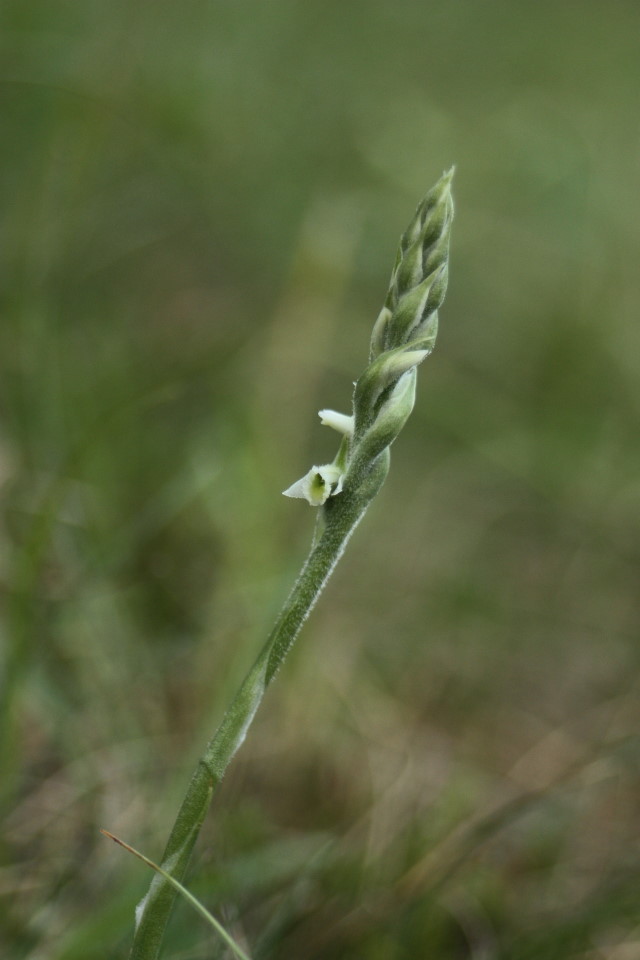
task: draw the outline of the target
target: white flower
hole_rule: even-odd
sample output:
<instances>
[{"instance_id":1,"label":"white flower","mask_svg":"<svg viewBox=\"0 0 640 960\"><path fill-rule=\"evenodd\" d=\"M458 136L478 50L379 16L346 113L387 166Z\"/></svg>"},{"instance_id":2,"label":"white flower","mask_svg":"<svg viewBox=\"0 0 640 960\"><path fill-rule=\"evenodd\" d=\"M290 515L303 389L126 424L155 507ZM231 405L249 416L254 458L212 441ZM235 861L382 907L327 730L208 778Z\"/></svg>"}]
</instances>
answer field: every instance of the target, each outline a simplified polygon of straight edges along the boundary
<instances>
[{"instance_id":1,"label":"white flower","mask_svg":"<svg viewBox=\"0 0 640 960\"><path fill-rule=\"evenodd\" d=\"M354 431L354 417L350 416L328 409L318 411L322 424L330 427L342 434L348 436L352 436Z\"/></svg>"},{"instance_id":2,"label":"white flower","mask_svg":"<svg viewBox=\"0 0 640 960\"><path fill-rule=\"evenodd\" d=\"M325 503L330 496L340 493L342 489L343 471L333 463L320 466L313 466L307 474L283 492L285 496L296 498L304 498L313 506L319 506Z\"/></svg>"}]
</instances>

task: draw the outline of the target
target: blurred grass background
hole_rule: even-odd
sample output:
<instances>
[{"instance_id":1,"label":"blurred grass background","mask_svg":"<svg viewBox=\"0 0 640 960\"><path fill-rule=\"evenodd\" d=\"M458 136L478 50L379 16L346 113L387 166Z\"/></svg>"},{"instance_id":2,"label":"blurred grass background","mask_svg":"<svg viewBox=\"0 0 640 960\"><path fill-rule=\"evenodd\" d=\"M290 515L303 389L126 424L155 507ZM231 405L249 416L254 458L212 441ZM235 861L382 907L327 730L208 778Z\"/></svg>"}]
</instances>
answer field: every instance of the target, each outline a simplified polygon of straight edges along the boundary
<instances>
[{"instance_id":1,"label":"blurred grass background","mask_svg":"<svg viewBox=\"0 0 640 960\"><path fill-rule=\"evenodd\" d=\"M639 522L639 304L640 7L636 3L371 0L270 1L5 0L0 9L1 265L0 583L3 597L0 787L3 802L0 945L10 960L87 960L126 957L135 905L150 881L144 867L98 835L105 826L157 859L192 766L285 596L312 534L312 511L279 492L336 446L315 418L320 406L348 410L351 382L364 366L370 327L382 303L397 241L421 196L447 165L457 163L451 279L437 350L421 370L418 407L394 449L392 473L282 673L218 797L200 843L189 886L259 958L394 960L420 958L633 960L640 957ZM166 958L223 957L209 932L181 905L171 925Z\"/></svg>"}]
</instances>

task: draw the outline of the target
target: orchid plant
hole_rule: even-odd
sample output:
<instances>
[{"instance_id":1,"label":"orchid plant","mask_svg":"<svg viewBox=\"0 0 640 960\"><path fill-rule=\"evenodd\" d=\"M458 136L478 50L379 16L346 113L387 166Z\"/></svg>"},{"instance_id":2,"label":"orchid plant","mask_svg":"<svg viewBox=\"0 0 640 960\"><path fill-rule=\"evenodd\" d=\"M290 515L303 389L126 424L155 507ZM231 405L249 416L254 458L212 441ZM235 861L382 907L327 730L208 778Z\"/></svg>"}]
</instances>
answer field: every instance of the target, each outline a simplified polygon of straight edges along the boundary
<instances>
[{"instance_id":1,"label":"orchid plant","mask_svg":"<svg viewBox=\"0 0 640 960\"><path fill-rule=\"evenodd\" d=\"M390 447L410 415L415 401L416 369L434 348L438 325L438 313L447 289L450 229L453 215L451 170L445 173L417 207L416 213L401 238L386 300L373 328L368 365L355 384L351 416L330 410L320 410L321 422L343 435L334 462L314 467L284 491L285 496L302 498L321 511L320 523L309 554L274 627L196 767L167 843L159 872L154 875L149 891L138 907L131 960L157 960L167 922L176 894L175 888L183 878L201 826L215 790L246 735L268 685L280 667L360 520L385 480L390 465Z\"/></svg>"}]
</instances>

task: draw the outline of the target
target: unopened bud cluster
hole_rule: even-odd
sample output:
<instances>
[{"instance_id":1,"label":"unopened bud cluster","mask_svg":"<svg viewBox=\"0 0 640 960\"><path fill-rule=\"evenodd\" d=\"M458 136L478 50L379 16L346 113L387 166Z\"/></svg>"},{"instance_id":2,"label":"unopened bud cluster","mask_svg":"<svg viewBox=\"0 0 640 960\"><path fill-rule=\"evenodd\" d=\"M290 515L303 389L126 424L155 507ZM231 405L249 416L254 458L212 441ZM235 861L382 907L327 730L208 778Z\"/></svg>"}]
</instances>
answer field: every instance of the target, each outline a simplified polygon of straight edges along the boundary
<instances>
[{"instance_id":1,"label":"unopened bud cluster","mask_svg":"<svg viewBox=\"0 0 640 960\"><path fill-rule=\"evenodd\" d=\"M415 400L416 368L433 349L438 329L438 312L447 289L449 243L453 209L451 186L453 169L446 172L418 206L415 215L401 239L386 300L372 331L369 364L355 385L352 417L329 410L320 411L321 422L344 434L341 446L334 463L312 468L303 478L284 491L286 496L306 498L311 505L319 506L361 480L368 467L396 438L410 414Z\"/></svg>"}]
</instances>

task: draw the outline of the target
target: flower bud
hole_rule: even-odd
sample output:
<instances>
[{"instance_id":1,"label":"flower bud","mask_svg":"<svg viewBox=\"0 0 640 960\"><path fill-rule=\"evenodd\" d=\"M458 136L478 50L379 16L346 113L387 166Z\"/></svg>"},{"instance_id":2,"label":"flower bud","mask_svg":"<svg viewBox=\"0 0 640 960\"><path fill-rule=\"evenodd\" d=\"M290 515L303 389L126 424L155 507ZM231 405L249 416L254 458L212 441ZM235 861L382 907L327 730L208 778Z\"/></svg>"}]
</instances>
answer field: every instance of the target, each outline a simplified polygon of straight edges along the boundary
<instances>
[{"instance_id":1,"label":"flower bud","mask_svg":"<svg viewBox=\"0 0 640 960\"><path fill-rule=\"evenodd\" d=\"M368 425L375 414L375 407L379 398L385 389L391 385L406 372L420 363L425 359L429 351L424 349L408 350L402 347L386 351L372 362L356 383L354 394L354 407L357 436Z\"/></svg>"},{"instance_id":2,"label":"flower bud","mask_svg":"<svg viewBox=\"0 0 640 960\"><path fill-rule=\"evenodd\" d=\"M372 424L364 433L357 445L345 481L349 481L349 474L352 470L358 471L360 463L372 462L387 447L395 440L405 424L414 406L416 383L416 368L412 367L402 375L382 403Z\"/></svg>"},{"instance_id":3,"label":"flower bud","mask_svg":"<svg viewBox=\"0 0 640 960\"><path fill-rule=\"evenodd\" d=\"M392 311L385 305L380 312L374 325L371 337L370 350L370 360L372 360L385 350L386 346L386 340L389 322L392 316Z\"/></svg>"}]
</instances>

